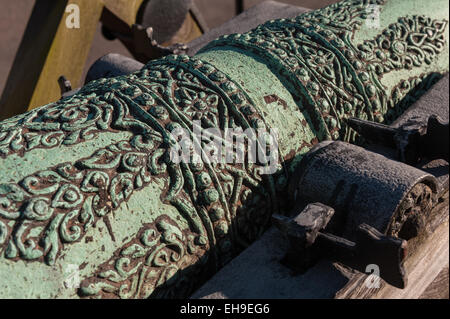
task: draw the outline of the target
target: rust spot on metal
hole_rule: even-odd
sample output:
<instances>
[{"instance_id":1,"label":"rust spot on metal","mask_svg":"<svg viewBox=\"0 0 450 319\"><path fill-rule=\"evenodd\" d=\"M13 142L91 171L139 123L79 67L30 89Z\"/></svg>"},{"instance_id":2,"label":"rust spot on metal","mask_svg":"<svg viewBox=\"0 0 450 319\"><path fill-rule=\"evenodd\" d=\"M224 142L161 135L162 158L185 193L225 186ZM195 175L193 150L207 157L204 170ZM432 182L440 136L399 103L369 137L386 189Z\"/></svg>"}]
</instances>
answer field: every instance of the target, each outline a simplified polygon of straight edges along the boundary
<instances>
[{"instance_id":1,"label":"rust spot on metal","mask_svg":"<svg viewBox=\"0 0 450 319\"><path fill-rule=\"evenodd\" d=\"M273 95L268 95L264 96L264 101L268 104L272 104L270 103L276 102L280 103L283 107L284 109L288 109L288 105L287 105L286 101L285 101L275 94L271 94Z\"/></svg>"}]
</instances>

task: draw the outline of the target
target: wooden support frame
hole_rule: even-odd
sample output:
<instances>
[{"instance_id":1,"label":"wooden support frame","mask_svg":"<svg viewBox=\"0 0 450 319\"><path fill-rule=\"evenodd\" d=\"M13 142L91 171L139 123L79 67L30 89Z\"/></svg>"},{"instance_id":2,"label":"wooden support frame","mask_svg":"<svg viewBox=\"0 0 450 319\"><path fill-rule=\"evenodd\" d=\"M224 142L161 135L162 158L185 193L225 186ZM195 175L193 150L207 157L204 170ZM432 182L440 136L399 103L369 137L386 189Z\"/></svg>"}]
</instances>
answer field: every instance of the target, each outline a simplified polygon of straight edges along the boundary
<instances>
[{"instance_id":1,"label":"wooden support frame","mask_svg":"<svg viewBox=\"0 0 450 319\"><path fill-rule=\"evenodd\" d=\"M75 85L79 84L84 67L103 7L103 3L98 0L91 1L73 0L54 1L50 0L37 0L35 4L29 21L10 73L0 101L0 119L4 119L56 100L60 97L60 90L57 79L63 74ZM66 7L71 4L78 5L80 13L80 28L67 28L66 19L70 12L66 12Z\"/></svg>"},{"instance_id":2,"label":"wooden support frame","mask_svg":"<svg viewBox=\"0 0 450 319\"><path fill-rule=\"evenodd\" d=\"M57 79L64 74L74 87L81 85L81 78L93 39L104 8L106 8L130 26L134 23L139 9L144 0L61 0L57 1L51 0L37 0L35 4L0 100L0 119L4 119L30 110L42 105L58 100L61 94ZM80 16L80 28L68 28L65 23L70 11L66 13L66 8L72 4L78 5Z\"/></svg>"}]
</instances>

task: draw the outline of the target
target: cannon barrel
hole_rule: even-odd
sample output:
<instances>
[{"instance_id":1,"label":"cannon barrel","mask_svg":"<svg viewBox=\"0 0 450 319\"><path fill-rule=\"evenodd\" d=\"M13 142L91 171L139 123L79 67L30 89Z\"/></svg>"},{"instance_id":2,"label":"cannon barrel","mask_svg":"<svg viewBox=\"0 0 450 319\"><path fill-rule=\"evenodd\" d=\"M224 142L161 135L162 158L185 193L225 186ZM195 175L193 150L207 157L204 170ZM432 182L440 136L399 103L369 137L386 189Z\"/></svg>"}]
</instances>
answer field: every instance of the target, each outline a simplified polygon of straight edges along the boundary
<instances>
[{"instance_id":1,"label":"cannon barrel","mask_svg":"<svg viewBox=\"0 0 450 319\"><path fill-rule=\"evenodd\" d=\"M90 82L75 95L9 119L0 123L0 297L57 298L99 297L110 298L187 297L209 277L265 231L273 213L284 214L292 204L287 199L287 186L303 155L322 140L356 141L356 133L346 125L345 119L351 117L386 123L393 121L448 69L448 13L446 1L420 1L346 0L322 9L303 14L295 18L270 21L247 33L224 36L206 46L195 57L173 55L149 62L143 69L129 75ZM245 152L244 161L213 161L207 156L188 162L175 162L171 154L178 141L171 132L182 128L197 149L204 153L215 134L198 137L194 132L200 128L209 132L277 130L276 141L258 141L256 148L266 150L269 144L277 147L271 162L253 159ZM253 135L247 135L244 145L250 145Z\"/></svg>"}]
</instances>

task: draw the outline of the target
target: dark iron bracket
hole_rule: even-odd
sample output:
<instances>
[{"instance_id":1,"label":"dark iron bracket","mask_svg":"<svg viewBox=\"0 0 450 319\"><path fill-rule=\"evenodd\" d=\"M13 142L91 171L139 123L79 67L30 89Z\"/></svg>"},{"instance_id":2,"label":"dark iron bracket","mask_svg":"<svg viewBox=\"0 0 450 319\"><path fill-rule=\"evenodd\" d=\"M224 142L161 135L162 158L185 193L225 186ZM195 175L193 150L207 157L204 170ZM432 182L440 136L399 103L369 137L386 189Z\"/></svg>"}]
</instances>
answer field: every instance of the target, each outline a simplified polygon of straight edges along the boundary
<instances>
[{"instance_id":1,"label":"dark iron bracket","mask_svg":"<svg viewBox=\"0 0 450 319\"><path fill-rule=\"evenodd\" d=\"M427 123L419 122L410 122L398 128L394 128L390 126L356 118L349 118L347 121L348 125L361 135L365 139L373 143L387 147L396 149L398 158L401 161L411 165L416 165L422 158L426 158L430 160L437 159L445 159L448 163L449 159L449 122L445 123L436 115L431 115L428 119Z\"/></svg>"},{"instance_id":2,"label":"dark iron bracket","mask_svg":"<svg viewBox=\"0 0 450 319\"><path fill-rule=\"evenodd\" d=\"M374 228L366 224L359 225L355 242L323 231L334 214L334 209L320 203L310 204L294 218L277 215L273 215L273 222L285 235L289 241L289 249L282 263L297 273L304 273L320 258L328 258L342 263L358 271L365 272L367 265L376 264L380 269L380 277L393 286L400 288L405 288L407 281L406 273L403 265L406 255L407 241L384 235Z\"/></svg>"}]
</instances>

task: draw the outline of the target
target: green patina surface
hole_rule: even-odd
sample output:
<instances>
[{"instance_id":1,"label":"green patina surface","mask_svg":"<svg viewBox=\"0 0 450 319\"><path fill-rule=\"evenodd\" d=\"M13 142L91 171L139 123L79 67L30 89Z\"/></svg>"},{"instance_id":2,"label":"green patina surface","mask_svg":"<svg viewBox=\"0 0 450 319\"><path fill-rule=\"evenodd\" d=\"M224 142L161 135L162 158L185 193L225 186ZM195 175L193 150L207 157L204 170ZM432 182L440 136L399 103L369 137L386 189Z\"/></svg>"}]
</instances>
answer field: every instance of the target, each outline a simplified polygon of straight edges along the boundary
<instances>
[{"instance_id":1,"label":"green patina surface","mask_svg":"<svg viewBox=\"0 0 450 319\"><path fill-rule=\"evenodd\" d=\"M344 119L351 116L389 123L434 83L449 68L448 1L380 1L347 1L288 20L271 21L243 35L230 35L214 41L195 57L173 56L150 62L143 70L127 76L96 81L86 86L76 95L0 123L0 297L55 298L101 297L110 298L186 297L207 278L260 235L267 228L271 213L282 212L291 204L286 201L286 188L291 173L303 154L315 144L325 139L355 140L355 134L346 127ZM169 133L175 127L182 127L192 133L192 120L200 120L204 128L276 128L278 132L279 164L277 172L271 175L261 175L262 164L172 163L168 155L173 141ZM381 10L375 26L368 13L368 7Z\"/></svg>"}]
</instances>

